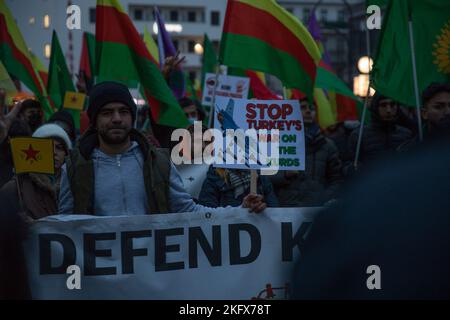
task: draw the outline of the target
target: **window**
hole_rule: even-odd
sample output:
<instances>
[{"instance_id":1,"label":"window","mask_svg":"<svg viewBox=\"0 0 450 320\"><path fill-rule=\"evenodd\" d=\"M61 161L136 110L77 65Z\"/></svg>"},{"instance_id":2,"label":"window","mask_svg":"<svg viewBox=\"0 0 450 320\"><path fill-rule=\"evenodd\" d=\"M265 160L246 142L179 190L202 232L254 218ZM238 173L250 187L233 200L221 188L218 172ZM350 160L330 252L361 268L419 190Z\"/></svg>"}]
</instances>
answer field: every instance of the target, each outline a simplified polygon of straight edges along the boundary
<instances>
[{"instance_id":1,"label":"window","mask_svg":"<svg viewBox=\"0 0 450 320\"><path fill-rule=\"evenodd\" d=\"M35 17L30 17L29 20L29 24L35 24Z\"/></svg>"},{"instance_id":2,"label":"window","mask_svg":"<svg viewBox=\"0 0 450 320\"><path fill-rule=\"evenodd\" d=\"M43 20L44 28L48 29L50 26L50 17L49 15L45 15Z\"/></svg>"},{"instance_id":3,"label":"window","mask_svg":"<svg viewBox=\"0 0 450 320\"><path fill-rule=\"evenodd\" d=\"M211 14L211 25L218 26L220 25L220 12L218 11L212 11Z\"/></svg>"},{"instance_id":4,"label":"window","mask_svg":"<svg viewBox=\"0 0 450 320\"><path fill-rule=\"evenodd\" d=\"M143 19L143 10L141 9L134 9L134 20L138 21L142 21Z\"/></svg>"},{"instance_id":5,"label":"window","mask_svg":"<svg viewBox=\"0 0 450 320\"><path fill-rule=\"evenodd\" d=\"M339 10L338 13L338 22L344 22L345 20L345 11L343 10Z\"/></svg>"},{"instance_id":6,"label":"window","mask_svg":"<svg viewBox=\"0 0 450 320\"><path fill-rule=\"evenodd\" d=\"M187 15L187 21L190 22L196 22L197 18L196 20L197 16L195 11L189 11Z\"/></svg>"},{"instance_id":7,"label":"window","mask_svg":"<svg viewBox=\"0 0 450 320\"><path fill-rule=\"evenodd\" d=\"M51 54L51 45L49 44L45 44L44 49L44 54L45 58L49 59Z\"/></svg>"},{"instance_id":8,"label":"window","mask_svg":"<svg viewBox=\"0 0 450 320\"><path fill-rule=\"evenodd\" d=\"M196 42L192 40L189 40L188 43L188 52L190 53L194 53L195 51L195 46Z\"/></svg>"},{"instance_id":9,"label":"window","mask_svg":"<svg viewBox=\"0 0 450 320\"><path fill-rule=\"evenodd\" d=\"M321 9L320 13L321 21L326 22L327 22L328 18L328 10L326 9Z\"/></svg>"},{"instance_id":10,"label":"window","mask_svg":"<svg viewBox=\"0 0 450 320\"><path fill-rule=\"evenodd\" d=\"M90 8L89 11L89 19L90 23L95 23L96 21L96 8Z\"/></svg>"},{"instance_id":11,"label":"window","mask_svg":"<svg viewBox=\"0 0 450 320\"><path fill-rule=\"evenodd\" d=\"M177 22L179 18L179 16L178 11L174 10L170 11L170 21Z\"/></svg>"}]
</instances>

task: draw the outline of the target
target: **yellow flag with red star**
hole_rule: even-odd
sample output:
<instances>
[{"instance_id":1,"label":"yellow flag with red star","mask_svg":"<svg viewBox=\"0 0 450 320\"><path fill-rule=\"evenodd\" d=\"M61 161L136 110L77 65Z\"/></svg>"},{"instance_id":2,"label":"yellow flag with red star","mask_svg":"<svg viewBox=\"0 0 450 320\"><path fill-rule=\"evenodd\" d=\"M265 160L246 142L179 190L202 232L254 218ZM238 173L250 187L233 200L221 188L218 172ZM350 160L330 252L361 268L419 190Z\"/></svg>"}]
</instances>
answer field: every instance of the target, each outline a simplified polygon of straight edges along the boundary
<instances>
[{"instance_id":1,"label":"yellow flag with red star","mask_svg":"<svg viewBox=\"0 0 450 320\"><path fill-rule=\"evenodd\" d=\"M86 96L85 94L81 93L66 91L63 106L66 109L83 110L84 105Z\"/></svg>"},{"instance_id":2,"label":"yellow flag with red star","mask_svg":"<svg viewBox=\"0 0 450 320\"><path fill-rule=\"evenodd\" d=\"M20 137L16 138L11 138L10 143L16 175L17 174L24 173L37 173L54 174L54 151L53 140L49 139L25 137Z\"/></svg>"}]
</instances>

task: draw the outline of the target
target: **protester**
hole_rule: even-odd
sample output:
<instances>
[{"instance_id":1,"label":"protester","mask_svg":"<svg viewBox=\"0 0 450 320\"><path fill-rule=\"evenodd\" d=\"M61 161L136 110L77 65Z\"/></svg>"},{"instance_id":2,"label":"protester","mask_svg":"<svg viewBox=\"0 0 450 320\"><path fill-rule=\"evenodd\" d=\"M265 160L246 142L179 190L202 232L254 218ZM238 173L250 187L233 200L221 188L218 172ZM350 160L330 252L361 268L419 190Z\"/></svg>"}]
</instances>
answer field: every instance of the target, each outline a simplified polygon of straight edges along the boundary
<instances>
[{"instance_id":1,"label":"protester","mask_svg":"<svg viewBox=\"0 0 450 320\"><path fill-rule=\"evenodd\" d=\"M59 125L66 132L70 139L72 143L74 143L76 139L76 130L74 120L71 114L66 110L61 110L52 114L48 121L48 123L53 123Z\"/></svg>"},{"instance_id":2,"label":"protester","mask_svg":"<svg viewBox=\"0 0 450 320\"><path fill-rule=\"evenodd\" d=\"M359 157L358 161L364 164L371 161L387 153L394 153L400 145L412 137L411 131L396 124L399 113L399 108L398 103L391 99L377 94L373 99L370 109L371 113L371 123L367 126L364 125ZM355 129L350 137L350 149L352 152L352 162L345 164L347 168L352 167L356 152L359 134L359 129Z\"/></svg>"},{"instance_id":3,"label":"protester","mask_svg":"<svg viewBox=\"0 0 450 320\"><path fill-rule=\"evenodd\" d=\"M343 163L349 162L353 160L352 157L352 153L349 147L349 141L351 133L360 126L360 121L343 121L331 126L327 128L325 132L324 131L325 136L334 142L339 152L339 157Z\"/></svg>"},{"instance_id":4,"label":"protester","mask_svg":"<svg viewBox=\"0 0 450 320\"><path fill-rule=\"evenodd\" d=\"M450 128L450 84L446 83L433 83L424 90L422 97L422 117L425 122L427 135L437 138L441 137L444 132L447 133Z\"/></svg>"},{"instance_id":5,"label":"protester","mask_svg":"<svg viewBox=\"0 0 450 320\"><path fill-rule=\"evenodd\" d=\"M242 203L244 197L250 193L250 170L227 169L219 168L215 168L211 166L208 171L207 176L203 184L199 197L199 203L209 207L238 206ZM263 195L264 200L268 207L278 207L278 200L273 189L272 184L269 178L265 176L259 176L257 183L257 193Z\"/></svg>"},{"instance_id":6,"label":"protester","mask_svg":"<svg viewBox=\"0 0 450 320\"><path fill-rule=\"evenodd\" d=\"M0 169L0 188L13 177L13 163L9 141L9 138L20 136L31 136L31 131L27 123L23 120L17 118L18 115L23 105L19 101L9 113L5 115L5 111L6 107L5 102L5 94L4 90L0 90Z\"/></svg>"},{"instance_id":7,"label":"protester","mask_svg":"<svg viewBox=\"0 0 450 320\"><path fill-rule=\"evenodd\" d=\"M0 189L0 193L7 196L9 199L13 199L17 206L11 213L19 212L21 216L25 217L27 220L32 219L39 219L57 213L57 205L61 168L64 162L65 157L72 146L69 138L63 129L54 124L46 124L37 129L33 135L36 138L49 138L53 139L54 147L54 157L55 175L51 176L46 174L28 173L19 174L14 177Z\"/></svg>"},{"instance_id":8,"label":"protester","mask_svg":"<svg viewBox=\"0 0 450 320\"><path fill-rule=\"evenodd\" d=\"M71 152L67 162L67 168L63 168L60 197L59 213L79 213L101 215L134 215L156 213L202 211L211 209L195 204L190 196L185 192L180 178L167 153L156 149L148 143L145 137L132 127L136 114L136 106L126 86L113 82L98 83L91 91L88 112L91 126L79 141L79 146ZM261 195L248 195L241 204L252 211L261 212L266 206Z\"/></svg>"},{"instance_id":9,"label":"protester","mask_svg":"<svg viewBox=\"0 0 450 320\"><path fill-rule=\"evenodd\" d=\"M423 135L424 141L428 143L435 139L439 139L443 135L447 134L450 130L450 85L445 83L433 83L425 89L422 95L422 106L421 113L423 124ZM420 139L417 133L413 138L400 145L397 150L400 152L405 152L409 151L420 144Z\"/></svg>"},{"instance_id":10,"label":"protester","mask_svg":"<svg viewBox=\"0 0 450 320\"><path fill-rule=\"evenodd\" d=\"M32 99L28 99L21 102L22 106L18 115L21 118L27 122L32 132L34 132L38 127L42 125L44 121L43 114L43 110L41 105L39 101ZM18 106L16 105L14 108Z\"/></svg>"},{"instance_id":11,"label":"protester","mask_svg":"<svg viewBox=\"0 0 450 320\"><path fill-rule=\"evenodd\" d=\"M302 114L305 127L305 144L306 160L304 172L290 171L280 171L275 175L270 177L281 207L302 207L319 206L336 197L342 178L342 164L339 158L338 150L333 142L322 134L316 120L316 113L313 105L310 104L306 98L300 101Z\"/></svg>"},{"instance_id":12,"label":"protester","mask_svg":"<svg viewBox=\"0 0 450 320\"><path fill-rule=\"evenodd\" d=\"M196 121L199 121L199 113L197 107L193 101L189 98L185 97L178 100L179 103L183 110L189 122L192 124Z\"/></svg>"},{"instance_id":13,"label":"protester","mask_svg":"<svg viewBox=\"0 0 450 320\"><path fill-rule=\"evenodd\" d=\"M14 168L13 161L9 139L16 137L22 137L31 136L31 131L27 123L23 120L17 118L13 120L13 121L8 131L7 136L1 144L0 142L0 188L12 178L14 174Z\"/></svg>"},{"instance_id":14,"label":"protester","mask_svg":"<svg viewBox=\"0 0 450 320\"><path fill-rule=\"evenodd\" d=\"M31 299L31 292L29 287L25 256L22 241L26 238L27 226L18 214L10 214L17 209L17 205L14 200L0 193L0 283L0 300L16 300Z\"/></svg>"}]
</instances>

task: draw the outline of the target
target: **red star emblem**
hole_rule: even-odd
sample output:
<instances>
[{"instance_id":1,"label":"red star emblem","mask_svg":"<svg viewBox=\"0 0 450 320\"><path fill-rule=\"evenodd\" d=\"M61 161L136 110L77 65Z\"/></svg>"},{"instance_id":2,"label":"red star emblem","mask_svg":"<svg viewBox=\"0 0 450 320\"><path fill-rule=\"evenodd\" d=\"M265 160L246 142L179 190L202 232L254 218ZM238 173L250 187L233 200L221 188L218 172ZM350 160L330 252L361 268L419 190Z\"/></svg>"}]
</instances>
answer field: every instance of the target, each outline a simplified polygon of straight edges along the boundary
<instances>
[{"instance_id":1,"label":"red star emblem","mask_svg":"<svg viewBox=\"0 0 450 320\"><path fill-rule=\"evenodd\" d=\"M72 96L71 98L71 102L73 103L77 102L77 97L76 96Z\"/></svg>"},{"instance_id":2,"label":"red star emblem","mask_svg":"<svg viewBox=\"0 0 450 320\"><path fill-rule=\"evenodd\" d=\"M30 144L28 149L26 150L20 150L26 154L26 161L29 160L33 160L38 161L37 157L36 159L37 154L41 151L35 150L33 149L31 144Z\"/></svg>"}]
</instances>

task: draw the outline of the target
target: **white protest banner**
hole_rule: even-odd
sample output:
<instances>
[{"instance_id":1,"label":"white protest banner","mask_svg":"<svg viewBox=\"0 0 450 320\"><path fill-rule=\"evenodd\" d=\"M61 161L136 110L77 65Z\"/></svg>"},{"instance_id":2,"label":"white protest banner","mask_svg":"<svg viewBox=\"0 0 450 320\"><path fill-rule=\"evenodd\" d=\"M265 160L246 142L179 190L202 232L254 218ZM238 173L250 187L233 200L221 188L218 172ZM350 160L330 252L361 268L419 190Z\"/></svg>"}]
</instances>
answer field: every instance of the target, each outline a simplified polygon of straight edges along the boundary
<instances>
[{"instance_id":1,"label":"white protest banner","mask_svg":"<svg viewBox=\"0 0 450 320\"><path fill-rule=\"evenodd\" d=\"M25 246L32 295L34 299L242 299L246 300L267 298L284 299L289 298L291 286L293 269L300 256L305 237L319 208L267 209L258 216L240 208L225 209L212 213L206 212L135 216L102 217L75 215L47 217L34 223ZM77 281L78 289L71 284Z\"/></svg>"},{"instance_id":2,"label":"white protest banner","mask_svg":"<svg viewBox=\"0 0 450 320\"><path fill-rule=\"evenodd\" d=\"M305 144L304 125L299 102L295 100L253 100L216 97L214 128L223 131L223 140L216 139L214 144L215 152L215 162L213 166L234 169L261 169L275 166L277 170L305 170ZM242 131L246 132L245 152L245 160L240 156L238 147L239 143L232 144L236 139L227 138L227 130ZM256 130L258 137L251 137L251 130ZM275 142L279 145L276 153L272 154L276 146ZM237 161L230 161L231 156Z\"/></svg>"},{"instance_id":3,"label":"white protest banner","mask_svg":"<svg viewBox=\"0 0 450 320\"><path fill-rule=\"evenodd\" d=\"M235 76L219 75L218 80L216 91L216 97L222 96L223 97L229 97L243 99L247 99L250 83L249 78ZM205 81L203 85L203 90L202 105L211 106L213 99L214 87L216 84L216 75L212 73L207 73L205 76Z\"/></svg>"}]
</instances>

